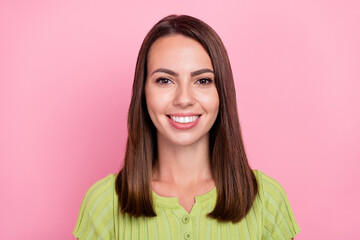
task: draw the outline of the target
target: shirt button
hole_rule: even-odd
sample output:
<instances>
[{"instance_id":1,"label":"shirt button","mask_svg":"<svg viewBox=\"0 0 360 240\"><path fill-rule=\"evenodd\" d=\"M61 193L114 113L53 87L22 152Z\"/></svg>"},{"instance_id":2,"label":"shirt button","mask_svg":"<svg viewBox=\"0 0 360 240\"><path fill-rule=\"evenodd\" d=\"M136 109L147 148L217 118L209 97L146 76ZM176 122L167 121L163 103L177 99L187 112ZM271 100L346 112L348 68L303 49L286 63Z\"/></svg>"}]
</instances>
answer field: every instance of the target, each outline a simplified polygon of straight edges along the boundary
<instances>
[{"instance_id":1,"label":"shirt button","mask_svg":"<svg viewBox=\"0 0 360 240\"><path fill-rule=\"evenodd\" d=\"M189 240L191 239L191 234L189 233L185 233L184 238L184 239Z\"/></svg>"},{"instance_id":2,"label":"shirt button","mask_svg":"<svg viewBox=\"0 0 360 240\"><path fill-rule=\"evenodd\" d=\"M185 215L182 219L183 223L188 223L190 221L190 217L187 215Z\"/></svg>"}]
</instances>

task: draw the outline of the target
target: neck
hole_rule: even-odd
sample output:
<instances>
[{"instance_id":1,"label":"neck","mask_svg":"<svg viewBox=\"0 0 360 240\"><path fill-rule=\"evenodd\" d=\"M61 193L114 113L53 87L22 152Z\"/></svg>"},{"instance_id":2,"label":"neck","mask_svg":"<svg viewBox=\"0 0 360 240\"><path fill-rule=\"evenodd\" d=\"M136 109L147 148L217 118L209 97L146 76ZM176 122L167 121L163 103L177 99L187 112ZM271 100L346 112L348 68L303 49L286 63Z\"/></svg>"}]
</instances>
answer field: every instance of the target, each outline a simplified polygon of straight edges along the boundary
<instances>
[{"instance_id":1,"label":"neck","mask_svg":"<svg viewBox=\"0 0 360 240\"><path fill-rule=\"evenodd\" d=\"M153 180L162 182L178 186L189 186L212 179L212 176L210 168L209 147L209 137L207 134L201 139L193 144L185 146L175 145L165 139L160 135L158 135L158 166L154 169Z\"/></svg>"}]
</instances>

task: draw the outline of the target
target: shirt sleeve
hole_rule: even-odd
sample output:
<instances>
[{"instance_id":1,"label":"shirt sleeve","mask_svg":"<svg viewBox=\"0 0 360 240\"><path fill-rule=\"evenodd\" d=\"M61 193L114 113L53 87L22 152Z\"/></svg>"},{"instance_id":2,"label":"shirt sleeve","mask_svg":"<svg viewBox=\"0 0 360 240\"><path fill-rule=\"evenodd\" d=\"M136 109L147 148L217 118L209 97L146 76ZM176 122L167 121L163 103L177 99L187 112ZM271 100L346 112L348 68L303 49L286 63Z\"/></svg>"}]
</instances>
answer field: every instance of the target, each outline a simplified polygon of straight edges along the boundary
<instances>
[{"instance_id":1,"label":"shirt sleeve","mask_svg":"<svg viewBox=\"0 0 360 240\"><path fill-rule=\"evenodd\" d=\"M75 227L73 231L73 235L78 239L82 240L89 239L89 240L96 239L102 239L106 240L115 239L114 201L115 185L114 186L115 178L115 174L111 174L106 177L98 181L89 188L86 193L82 201L80 209Z\"/></svg>"},{"instance_id":2,"label":"shirt sleeve","mask_svg":"<svg viewBox=\"0 0 360 240\"><path fill-rule=\"evenodd\" d=\"M288 240L295 237L300 230L295 218L292 210L287 196L282 186L274 179L257 170L258 179L259 181L259 193L263 203L263 233L262 240Z\"/></svg>"}]
</instances>

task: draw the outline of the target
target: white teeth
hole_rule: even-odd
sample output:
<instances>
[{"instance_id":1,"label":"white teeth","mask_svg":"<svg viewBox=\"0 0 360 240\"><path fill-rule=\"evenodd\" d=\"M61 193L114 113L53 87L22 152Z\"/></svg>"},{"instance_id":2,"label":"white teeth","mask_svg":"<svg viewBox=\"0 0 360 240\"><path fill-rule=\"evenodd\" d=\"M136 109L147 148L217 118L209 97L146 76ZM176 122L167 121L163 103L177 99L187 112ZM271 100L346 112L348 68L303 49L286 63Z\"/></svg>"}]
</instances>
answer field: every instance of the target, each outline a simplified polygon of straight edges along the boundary
<instances>
[{"instance_id":1,"label":"white teeth","mask_svg":"<svg viewBox=\"0 0 360 240\"><path fill-rule=\"evenodd\" d=\"M192 122L196 121L199 117L200 116L188 116L184 117L174 116L170 116L171 119L176 122L181 123L183 124Z\"/></svg>"}]
</instances>

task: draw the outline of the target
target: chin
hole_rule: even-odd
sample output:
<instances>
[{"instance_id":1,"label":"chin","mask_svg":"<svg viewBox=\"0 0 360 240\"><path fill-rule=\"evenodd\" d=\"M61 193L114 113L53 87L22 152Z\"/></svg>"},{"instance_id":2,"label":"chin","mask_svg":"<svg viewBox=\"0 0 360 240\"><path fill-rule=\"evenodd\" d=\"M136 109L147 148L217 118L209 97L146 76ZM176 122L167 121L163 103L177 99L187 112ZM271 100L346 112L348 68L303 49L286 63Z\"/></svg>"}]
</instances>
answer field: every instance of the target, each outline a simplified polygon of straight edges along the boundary
<instances>
[{"instance_id":1,"label":"chin","mask_svg":"<svg viewBox=\"0 0 360 240\"><path fill-rule=\"evenodd\" d=\"M200 143L203 139L202 137L196 138L193 137L195 136L192 136L187 138L185 137L180 137L169 139L169 140L172 144L185 147L186 146L195 145L193 144Z\"/></svg>"},{"instance_id":2,"label":"chin","mask_svg":"<svg viewBox=\"0 0 360 240\"><path fill-rule=\"evenodd\" d=\"M178 139L176 142L171 142L175 145L181 146L183 147L190 146L196 143L198 141L181 141L180 143Z\"/></svg>"}]
</instances>

